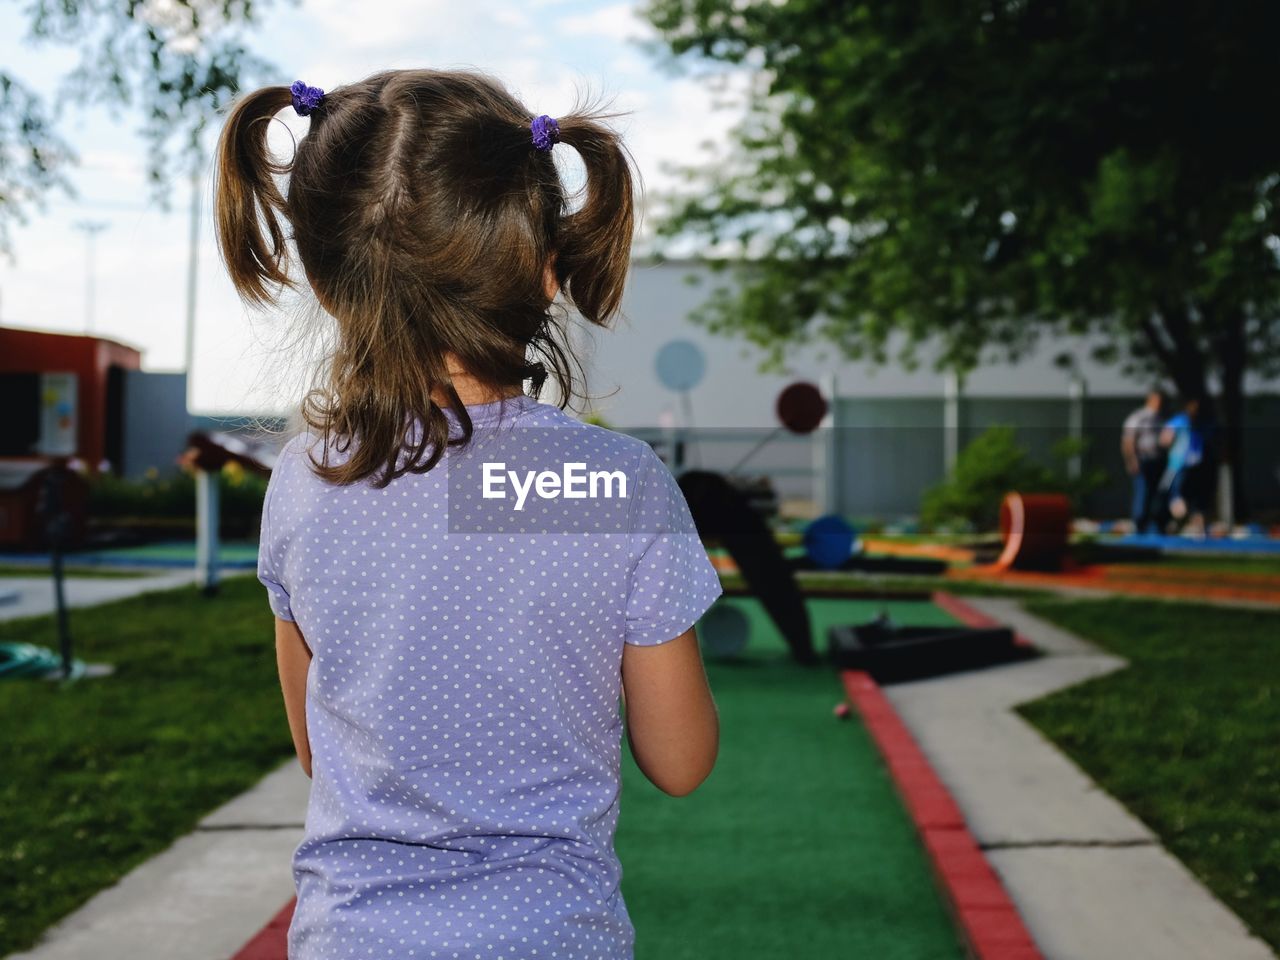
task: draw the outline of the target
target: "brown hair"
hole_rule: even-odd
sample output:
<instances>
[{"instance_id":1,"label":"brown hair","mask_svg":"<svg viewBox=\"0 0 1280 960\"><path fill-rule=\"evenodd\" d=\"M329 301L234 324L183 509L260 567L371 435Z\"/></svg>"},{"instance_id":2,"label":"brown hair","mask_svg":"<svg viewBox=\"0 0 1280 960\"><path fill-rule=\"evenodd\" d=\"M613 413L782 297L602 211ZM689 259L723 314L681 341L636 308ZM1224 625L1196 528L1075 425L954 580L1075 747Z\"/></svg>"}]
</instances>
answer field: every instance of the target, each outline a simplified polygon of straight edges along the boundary
<instances>
[{"instance_id":1,"label":"brown hair","mask_svg":"<svg viewBox=\"0 0 1280 960\"><path fill-rule=\"evenodd\" d=\"M613 116L581 105L558 118L560 143L579 153L586 175L581 204L573 211L550 151L535 149L530 138L533 115L497 81L476 71L390 70L327 92L289 163L278 162L267 150L268 121L292 103L290 87L275 86L249 93L233 105L218 143L216 179L216 235L231 280L246 304L275 305L284 289L299 287L290 270L290 239L320 306L337 321L325 382L303 397L301 419L324 435L359 441L351 458L314 467L330 483L353 484L384 468L378 487L407 472L423 473L435 466L447 445L467 443L473 428L446 367L445 354L455 354L466 371L484 384L512 389L530 380L536 397L549 374L557 384L562 409L577 395L576 363L563 341L564 318L554 314L544 286L544 267L553 255L556 277L566 298L589 323L606 326L618 312L629 262L633 228L632 163L618 135L601 121ZM421 418L421 439L402 466L398 463L410 417ZM455 437L432 392L445 394L463 433ZM273 178L288 173L288 189L283 194Z\"/></svg>"}]
</instances>

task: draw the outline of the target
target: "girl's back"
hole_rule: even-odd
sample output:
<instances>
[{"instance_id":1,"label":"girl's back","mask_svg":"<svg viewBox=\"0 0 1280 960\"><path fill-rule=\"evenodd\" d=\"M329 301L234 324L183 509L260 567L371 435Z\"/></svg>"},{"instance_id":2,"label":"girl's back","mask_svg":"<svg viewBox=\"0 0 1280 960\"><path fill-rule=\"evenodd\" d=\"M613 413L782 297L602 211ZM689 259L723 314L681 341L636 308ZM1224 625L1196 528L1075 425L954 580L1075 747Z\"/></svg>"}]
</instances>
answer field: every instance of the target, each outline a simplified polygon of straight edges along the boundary
<instances>
[{"instance_id":1,"label":"girl's back","mask_svg":"<svg viewBox=\"0 0 1280 960\"><path fill-rule=\"evenodd\" d=\"M566 402L577 395L559 296L586 321L605 327L619 311L633 228L631 169L619 138L590 111L535 117L497 82L471 71L391 70L327 92L300 83L254 91L233 106L219 143L216 226L220 249L236 289L249 304L276 305L283 286L314 293L312 314L332 349L299 411L306 428L281 451L265 499L258 576L270 593L285 706L300 760L313 778L305 835L293 858L298 900L289 934L289 960L525 958L629 960L634 934L619 888L621 869L611 844L619 810L619 757L624 730L641 771L668 794L683 795L703 781L715 759L719 726L691 626L721 590L674 480L646 444L577 421L535 399L550 378ZM553 473L575 464L627 485L626 495L591 498L543 497L561 481L529 487L527 469L508 479L521 501L490 496L486 462ZM311 123L290 161L281 163L266 147L269 121L290 104ZM580 204L571 205L550 152L561 141L580 157L586 178Z\"/></svg>"},{"instance_id":2,"label":"girl's back","mask_svg":"<svg viewBox=\"0 0 1280 960\"><path fill-rule=\"evenodd\" d=\"M305 433L289 441L272 475L264 515L259 572L277 616L297 622L313 654L307 682L306 714L314 780L303 840L293 858L300 902L290 932L290 956L499 957L628 958L635 938L619 888L621 870L612 845L619 812L620 668L624 642L649 645L681 635L721 591L672 478L646 444L569 418L555 408L519 396L507 402L468 407L476 432L471 453L448 455L432 472L402 476L384 488L327 485L308 469L308 452L321 459L321 441ZM556 430L556 457L621 472L628 482L626 511L580 503L569 509L594 520L571 530L566 510L553 520L528 501L525 533L488 532L501 517L461 512L475 472L462 481L456 463L497 452L513 467L512 450L548 430Z\"/></svg>"}]
</instances>

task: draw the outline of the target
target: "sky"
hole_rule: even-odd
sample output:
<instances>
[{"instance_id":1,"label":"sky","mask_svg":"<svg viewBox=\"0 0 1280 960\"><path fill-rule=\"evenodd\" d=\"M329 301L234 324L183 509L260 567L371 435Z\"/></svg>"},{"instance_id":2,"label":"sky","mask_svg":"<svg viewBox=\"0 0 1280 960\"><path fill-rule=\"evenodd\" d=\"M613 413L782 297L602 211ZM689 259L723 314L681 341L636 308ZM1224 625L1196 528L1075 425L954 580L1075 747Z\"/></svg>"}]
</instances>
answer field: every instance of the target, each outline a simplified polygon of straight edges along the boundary
<instances>
[{"instance_id":1,"label":"sky","mask_svg":"<svg viewBox=\"0 0 1280 960\"><path fill-rule=\"evenodd\" d=\"M381 69L426 66L479 68L501 79L535 113L557 115L571 109L578 89L601 93L632 115L614 121L635 158L646 192L655 195L678 184L669 164L715 163L724 150L729 129L740 113L745 75L710 76L705 68L672 72L640 45L656 35L631 3L581 0L371 0L357 4L328 0L277 1L247 39L253 51L278 66L282 84L299 79L328 89ZM144 370L175 371L184 368L191 195L188 177L175 175L167 211L156 201L145 174L146 154L139 113L96 106L65 110L57 129L81 157L70 173L77 195L50 194L44 209L31 209L28 223L12 229L13 260L0 259L0 324L77 334L91 331L87 308L88 240L76 224L104 223L95 244L92 332L141 349ZM279 411L296 398L296 385L273 382L269 349L283 333L279 316L244 309L223 273L207 212L212 183L201 180L202 217L199 230L194 371L190 377L188 407L195 415ZM76 49L29 43L20 5L0 3L0 63L29 87L49 98L79 59ZM555 154L571 187L576 176L571 151ZM307 122L286 111L279 116L291 131L305 132ZM287 156L287 127L277 124L271 142ZM642 218L639 250L653 221Z\"/></svg>"}]
</instances>

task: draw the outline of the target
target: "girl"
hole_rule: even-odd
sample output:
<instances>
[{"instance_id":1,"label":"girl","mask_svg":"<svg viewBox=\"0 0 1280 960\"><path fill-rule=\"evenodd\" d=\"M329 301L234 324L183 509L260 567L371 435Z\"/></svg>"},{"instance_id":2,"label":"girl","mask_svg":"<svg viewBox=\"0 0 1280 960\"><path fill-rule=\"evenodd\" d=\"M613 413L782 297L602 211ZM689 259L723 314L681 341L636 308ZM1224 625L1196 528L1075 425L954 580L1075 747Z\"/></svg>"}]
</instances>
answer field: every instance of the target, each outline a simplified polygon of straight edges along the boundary
<instances>
[{"instance_id":1,"label":"girl","mask_svg":"<svg viewBox=\"0 0 1280 960\"><path fill-rule=\"evenodd\" d=\"M721 591L675 481L647 444L574 420L562 411L576 384L551 303L561 291L587 321L604 326L619 311L633 224L631 173L624 147L596 113L535 117L494 80L470 71L400 70L327 91L302 84L257 90L233 106L219 144L216 202L218 243L233 283L247 303L274 304L284 286L304 289L290 272L290 239L309 287L333 325L333 345L320 386L306 393L300 413L307 428L282 448L264 500L258 571L274 613L281 684L299 758L312 783L304 834L292 860L298 900L288 934L290 960L470 958L632 958L634 933L620 890L621 868L614 851L622 731L646 777L673 797L691 793L710 773L718 748L718 720L692 626ZM565 460L622 480L619 499L540 501L537 509L514 513L511 499L487 497L468 451L482 451L486 465L548 448L528 441L536 433ZM311 122L288 165L267 153L268 121L289 105ZM557 142L578 152L587 171L583 203L571 212L551 152ZM548 375L559 386L560 407L535 399ZM272 175L288 173L283 193Z\"/></svg>"}]
</instances>

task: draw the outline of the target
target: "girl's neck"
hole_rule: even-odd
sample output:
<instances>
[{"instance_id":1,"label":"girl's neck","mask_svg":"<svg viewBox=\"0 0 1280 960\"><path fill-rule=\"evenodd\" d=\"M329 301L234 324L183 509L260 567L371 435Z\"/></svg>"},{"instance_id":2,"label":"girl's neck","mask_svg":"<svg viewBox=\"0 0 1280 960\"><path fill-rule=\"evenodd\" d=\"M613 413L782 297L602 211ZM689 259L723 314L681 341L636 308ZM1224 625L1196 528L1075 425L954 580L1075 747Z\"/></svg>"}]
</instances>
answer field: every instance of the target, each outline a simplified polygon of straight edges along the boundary
<instances>
[{"instance_id":1,"label":"girl's neck","mask_svg":"<svg viewBox=\"0 0 1280 960\"><path fill-rule=\"evenodd\" d=\"M454 357L448 356L446 360L451 380L456 391L463 404L468 406L492 403L505 399L522 395L523 391L520 385L502 386L482 382L463 369ZM449 403L448 395L441 389L435 389L432 394L432 401L445 408Z\"/></svg>"}]
</instances>

